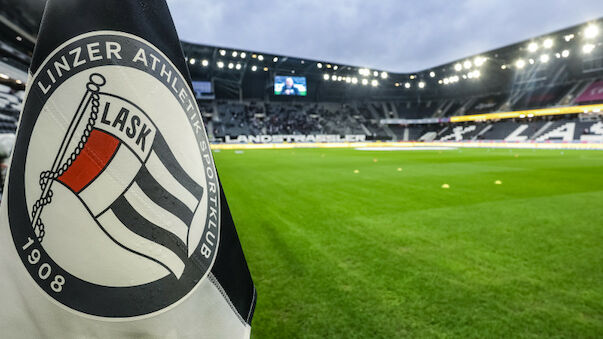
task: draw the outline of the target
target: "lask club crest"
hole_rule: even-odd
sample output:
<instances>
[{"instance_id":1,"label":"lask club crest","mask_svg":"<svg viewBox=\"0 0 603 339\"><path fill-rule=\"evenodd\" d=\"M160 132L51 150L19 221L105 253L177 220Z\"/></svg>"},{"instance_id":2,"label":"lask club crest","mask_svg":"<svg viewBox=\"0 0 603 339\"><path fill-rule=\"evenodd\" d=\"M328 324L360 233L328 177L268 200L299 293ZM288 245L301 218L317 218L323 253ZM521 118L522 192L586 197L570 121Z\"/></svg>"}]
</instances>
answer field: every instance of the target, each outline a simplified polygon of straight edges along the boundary
<instances>
[{"instance_id":1,"label":"lask club crest","mask_svg":"<svg viewBox=\"0 0 603 339\"><path fill-rule=\"evenodd\" d=\"M220 229L219 185L207 138L193 94L177 68L155 47L138 37L118 32L95 32L76 37L55 50L31 79L19 129L9 179L8 203L10 227L16 249L33 280L56 302L78 313L107 318L128 318L146 316L167 310L189 295L211 269L218 248Z\"/></svg>"}]
</instances>

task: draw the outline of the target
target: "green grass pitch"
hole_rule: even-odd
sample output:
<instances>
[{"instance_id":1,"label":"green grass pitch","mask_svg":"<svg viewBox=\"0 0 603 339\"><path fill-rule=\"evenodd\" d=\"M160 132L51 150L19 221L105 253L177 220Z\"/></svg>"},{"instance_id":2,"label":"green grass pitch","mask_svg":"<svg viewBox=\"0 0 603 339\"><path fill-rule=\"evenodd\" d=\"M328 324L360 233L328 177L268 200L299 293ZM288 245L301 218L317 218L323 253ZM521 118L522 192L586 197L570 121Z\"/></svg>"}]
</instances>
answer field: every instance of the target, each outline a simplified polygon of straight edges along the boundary
<instances>
[{"instance_id":1,"label":"green grass pitch","mask_svg":"<svg viewBox=\"0 0 603 339\"><path fill-rule=\"evenodd\" d=\"M481 338L502 337L603 337L603 151L478 149L464 149L437 151L361 151L350 149L293 149L285 150L215 151L216 162L258 293L258 299L252 333L253 338L375 338L430 337Z\"/></svg>"}]
</instances>

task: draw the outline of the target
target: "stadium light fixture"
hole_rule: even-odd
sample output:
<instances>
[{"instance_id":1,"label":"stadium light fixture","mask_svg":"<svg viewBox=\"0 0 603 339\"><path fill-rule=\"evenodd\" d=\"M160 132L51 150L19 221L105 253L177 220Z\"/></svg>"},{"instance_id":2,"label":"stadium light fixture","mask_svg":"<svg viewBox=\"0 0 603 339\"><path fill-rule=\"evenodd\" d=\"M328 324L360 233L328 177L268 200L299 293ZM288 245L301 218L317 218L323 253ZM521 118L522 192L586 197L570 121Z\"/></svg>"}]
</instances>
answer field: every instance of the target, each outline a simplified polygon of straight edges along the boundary
<instances>
[{"instance_id":1,"label":"stadium light fixture","mask_svg":"<svg viewBox=\"0 0 603 339\"><path fill-rule=\"evenodd\" d=\"M561 54L557 52L556 54L555 52L555 56L557 59L561 58Z\"/></svg>"},{"instance_id":2,"label":"stadium light fixture","mask_svg":"<svg viewBox=\"0 0 603 339\"><path fill-rule=\"evenodd\" d=\"M325 73L324 75L323 73L323 79L325 80L329 80L330 77L329 74Z\"/></svg>"},{"instance_id":3,"label":"stadium light fixture","mask_svg":"<svg viewBox=\"0 0 603 339\"><path fill-rule=\"evenodd\" d=\"M561 52L561 56L564 58L566 58L570 55L570 51L568 50L564 50Z\"/></svg>"},{"instance_id":4,"label":"stadium light fixture","mask_svg":"<svg viewBox=\"0 0 603 339\"><path fill-rule=\"evenodd\" d=\"M22 84L22 81L18 79L15 81L17 84Z\"/></svg>"},{"instance_id":5,"label":"stadium light fixture","mask_svg":"<svg viewBox=\"0 0 603 339\"><path fill-rule=\"evenodd\" d=\"M515 66L519 69L523 69L521 68L525 67L525 63L526 64L524 60L522 59L520 59L515 62Z\"/></svg>"},{"instance_id":6,"label":"stadium light fixture","mask_svg":"<svg viewBox=\"0 0 603 339\"><path fill-rule=\"evenodd\" d=\"M251 68L251 69L253 72L257 71L257 66L255 65L254 64Z\"/></svg>"},{"instance_id":7,"label":"stadium light fixture","mask_svg":"<svg viewBox=\"0 0 603 339\"><path fill-rule=\"evenodd\" d=\"M425 87L425 82L421 81L418 83L418 87L422 89L423 88Z\"/></svg>"},{"instance_id":8,"label":"stadium light fixture","mask_svg":"<svg viewBox=\"0 0 603 339\"><path fill-rule=\"evenodd\" d=\"M503 66L502 64L500 68L503 70L505 70L507 67L507 65L503 64Z\"/></svg>"},{"instance_id":9,"label":"stadium light fixture","mask_svg":"<svg viewBox=\"0 0 603 339\"><path fill-rule=\"evenodd\" d=\"M439 81L438 79L438 84L443 84L443 80L441 78Z\"/></svg>"},{"instance_id":10,"label":"stadium light fixture","mask_svg":"<svg viewBox=\"0 0 603 339\"><path fill-rule=\"evenodd\" d=\"M409 88L411 87L411 84L408 82L407 81L404 85L404 87L408 89Z\"/></svg>"},{"instance_id":11,"label":"stadium light fixture","mask_svg":"<svg viewBox=\"0 0 603 339\"><path fill-rule=\"evenodd\" d=\"M275 56L274 58L273 56L273 61L274 63L278 62L279 58Z\"/></svg>"},{"instance_id":12,"label":"stadium light fixture","mask_svg":"<svg viewBox=\"0 0 603 339\"><path fill-rule=\"evenodd\" d=\"M240 56L242 59L246 58L246 53L245 52L242 52L241 51Z\"/></svg>"},{"instance_id":13,"label":"stadium light fixture","mask_svg":"<svg viewBox=\"0 0 603 339\"><path fill-rule=\"evenodd\" d=\"M193 65L194 65L196 61L195 58L191 58L189 61L190 64Z\"/></svg>"},{"instance_id":14,"label":"stadium light fixture","mask_svg":"<svg viewBox=\"0 0 603 339\"><path fill-rule=\"evenodd\" d=\"M454 68L456 71L460 71L462 70L462 66L461 63L456 63L458 64L455 64Z\"/></svg>"},{"instance_id":15,"label":"stadium light fixture","mask_svg":"<svg viewBox=\"0 0 603 339\"><path fill-rule=\"evenodd\" d=\"M269 70L268 67L264 67L263 70L266 72Z\"/></svg>"},{"instance_id":16,"label":"stadium light fixture","mask_svg":"<svg viewBox=\"0 0 603 339\"><path fill-rule=\"evenodd\" d=\"M352 77L351 81L353 85L354 84L357 84L358 80L357 77Z\"/></svg>"},{"instance_id":17,"label":"stadium light fixture","mask_svg":"<svg viewBox=\"0 0 603 339\"><path fill-rule=\"evenodd\" d=\"M337 76L336 75L332 75L331 78L332 81L336 81L337 80Z\"/></svg>"},{"instance_id":18,"label":"stadium light fixture","mask_svg":"<svg viewBox=\"0 0 603 339\"><path fill-rule=\"evenodd\" d=\"M326 67L330 69L331 67L332 69L332 65L331 64L327 64Z\"/></svg>"},{"instance_id":19,"label":"stadium light fixture","mask_svg":"<svg viewBox=\"0 0 603 339\"><path fill-rule=\"evenodd\" d=\"M474 59L474 64L476 67L480 67L485 63L486 59L485 57L481 57L479 56Z\"/></svg>"},{"instance_id":20,"label":"stadium light fixture","mask_svg":"<svg viewBox=\"0 0 603 339\"><path fill-rule=\"evenodd\" d=\"M220 61L218 61L217 64L218 68L223 68L224 66L224 62Z\"/></svg>"},{"instance_id":21,"label":"stadium light fixture","mask_svg":"<svg viewBox=\"0 0 603 339\"><path fill-rule=\"evenodd\" d=\"M322 63L317 63L317 68L321 69L323 67Z\"/></svg>"},{"instance_id":22,"label":"stadium light fixture","mask_svg":"<svg viewBox=\"0 0 603 339\"><path fill-rule=\"evenodd\" d=\"M233 69L234 68L234 64L232 62L228 64L228 69Z\"/></svg>"},{"instance_id":23,"label":"stadium light fixture","mask_svg":"<svg viewBox=\"0 0 603 339\"><path fill-rule=\"evenodd\" d=\"M408 77L412 80L413 80L417 77L415 75L411 75Z\"/></svg>"},{"instance_id":24,"label":"stadium light fixture","mask_svg":"<svg viewBox=\"0 0 603 339\"><path fill-rule=\"evenodd\" d=\"M550 49L553 45L554 44L553 39L549 38L545 39L543 43L543 47L547 49Z\"/></svg>"},{"instance_id":25,"label":"stadium light fixture","mask_svg":"<svg viewBox=\"0 0 603 339\"><path fill-rule=\"evenodd\" d=\"M533 65L535 62L535 60L531 58L528 60L529 63Z\"/></svg>"},{"instance_id":26,"label":"stadium light fixture","mask_svg":"<svg viewBox=\"0 0 603 339\"><path fill-rule=\"evenodd\" d=\"M337 64L336 66L335 64L333 67L334 70L337 70L338 68Z\"/></svg>"},{"instance_id":27,"label":"stadium light fixture","mask_svg":"<svg viewBox=\"0 0 603 339\"><path fill-rule=\"evenodd\" d=\"M564 36L564 40L567 42L571 41L575 36L574 34L569 34Z\"/></svg>"},{"instance_id":28,"label":"stadium light fixture","mask_svg":"<svg viewBox=\"0 0 603 339\"><path fill-rule=\"evenodd\" d=\"M364 78L363 80L362 78L362 85L367 85L368 83L368 79Z\"/></svg>"},{"instance_id":29,"label":"stadium light fixture","mask_svg":"<svg viewBox=\"0 0 603 339\"><path fill-rule=\"evenodd\" d=\"M17 42L18 41L22 41L22 37L18 35L16 37ZM19 83L20 85L21 81L19 79L17 83Z\"/></svg>"},{"instance_id":30,"label":"stadium light fixture","mask_svg":"<svg viewBox=\"0 0 603 339\"><path fill-rule=\"evenodd\" d=\"M207 67L209 65L209 61L207 59L203 59L201 63L203 67Z\"/></svg>"},{"instance_id":31,"label":"stadium light fixture","mask_svg":"<svg viewBox=\"0 0 603 339\"><path fill-rule=\"evenodd\" d=\"M431 71L429 74L429 76L432 78L436 76L434 75L436 75L434 71Z\"/></svg>"},{"instance_id":32,"label":"stadium light fixture","mask_svg":"<svg viewBox=\"0 0 603 339\"><path fill-rule=\"evenodd\" d=\"M261 55L258 55L257 57L259 61L263 61L264 59L263 55L259 54Z\"/></svg>"},{"instance_id":33,"label":"stadium light fixture","mask_svg":"<svg viewBox=\"0 0 603 339\"><path fill-rule=\"evenodd\" d=\"M343 77L342 76L338 76L337 79L337 81L342 81Z\"/></svg>"},{"instance_id":34,"label":"stadium light fixture","mask_svg":"<svg viewBox=\"0 0 603 339\"><path fill-rule=\"evenodd\" d=\"M478 70L475 70L474 73L474 78L480 78L481 74L482 73Z\"/></svg>"},{"instance_id":35,"label":"stadium light fixture","mask_svg":"<svg viewBox=\"0 0 603 339\"><path fill-rule=\"evenodd\" d=\"M547 63L550 59L549 55L547 54L542 54L539 59L540 59L541 64L542 63Z\"/></svg>"},{"instance_id":36,"label":"stadium light fixture","mask_svg":"<svg viewBox=\"0 0 603 339\"><path fill-rule=\"evenodd\" d=\"M585 38L590 39L594 38L595 37L599 34L599 29L596 25L592 24L590 24L585 28L584 33Z\"/></svg>"},{"instance_id":37,"label":"stadium light fixture","mask_svg":"<svg viewBox=\"0 0 603 339\"><path fill-rule=\"evenodd\" d=\"M449 78L444 78L443 81L444 84L447 85L451 82L450 81Z\"/></svg>"},{"instance_id":38,"label":"stadium light fixture","mask_svg":"<svg viewBox=\"0 0 603 339\"><path fill-rule=\"evenodd\" d=\"M237 57L238 56L238 52L237 51L233 51L232 53L232 57Z\"/></svg>"},{"instance_id":39,"label":"stadium light fixture","mask_svg":"<svg viewBox=\"0 0 603 339\"><path fill-rule=\"evenodd\" d=\"M463 74L462 77L463 79L467 79L469 77L465 74Z\"/></svg>"},{"instance_id":40,"label":"stadium light fixture","mask_svg":"<svg viewBox=\"0 0 603 339\"><path fill-rule=\"evenodd\" d=\"M596 45L590 44L585 44L582 48L582 52L585 54L589 54L594 50L595 46Z\"/></svg>"},{"instance_id":41,"label":"stadium light fixture","mask_svg":"<svg viewBox=\"0 0 603 339\"><path fill-rule=\"evenodd\" d=\"M9 79L10 77L8 75L1 73L0 74L0 78L5 79Z\"/></svg>"},{"instance_id":42,"label":"stadium light fixture","mask_svg":"<svg viewBox=\"0 0 603 339\"><path fill-rule=\"evenodd\" d=\"M465 69L470 69L472 66L472 62L468 60L464 61L463 65Z\"/></svg>"},{"instance_id":43,"label":"stadium light fixture","mask_svg":"<svg viewBox=\"0 0 603 339\"><path fill-rule=\"evenodd\" d=\"M528 50L529 52L533 52L537 51L539 46L538 45L536 42L532 42L528 44Z\"/></svg>"},{"instance_id":44,"label":"stadium light fixture","mask_svg":"<svg viewBox=\"0 0 603 339\"><path fill-rule=\"evenodd\" d=\"M379 76L379 72L377 71L373 71L373 76L378 77Z\"/></svg>"},{"instance_id":45,"label":"stadium light fixture","mask_svg":"<svg viewBox=\"0 0 603 339\"><path fill-rule=\"evenodd\" d=\"M235 70L240 70L242 66L240 65L242 64L237 63L235 67L237 69Z\"/></svg>"},{"instance_id":46,"label":"stadium light fixture","mask_svg":"<svg viewBox=\"0 0 603 339\"><path fill-rule=\"evenodd\" d=\"M222 50L219 51L219 52L221 56L225 56L226 55L226 51L222 49Z\"/></svg>"},{"instance_id":47,"label":"stadium light fixture","mask_svg":"<svg viewBox=\"0 0 603 339\"><path fill-rule=\"evenodd\" d=\"M365 68L361 68L357 70L360 75L366 76L371 72L367 69Z\"/></svg>"},{"instance_id":48,"label":"stadium light fixture","mask_svg":"<svg viewBox=\"0 0 603 339\"><path fill-rule=\"evenodd\" d=\"M376 87L378 86L378 81L375 79L374 78L371 82L371 86Z\"/></svg>"},{"instance_id":49,"label":"stadium light fixture","mask_svg":"<svg viewBox=\"0 0 603 339\"><path fill-rule=\"evenodd\" d=\"M396 82L394 85L395 87L399 87L400 85L400 83Z\"/></svg>"},{"instance_id":50,"label":"stadium light fixture","mask_svg":"<svg viewBox=\"0 0 603 339\"><path fill-rule=\"evenodd\" d=\"M348 77L345 77L345 82L347 83L351 83L351 79L348 75Z\"/></svg>"},{"instance_id":51,"label":"stadium light fixture","mask_svg":"<svg viewBox=\"0 0 603 339\"><path fill-rule=\"evenodd\" d=\"M388 77L388 73L386 72L381 72L381 78L383 79L387 79Z\"/></svg>"}]
</instances>

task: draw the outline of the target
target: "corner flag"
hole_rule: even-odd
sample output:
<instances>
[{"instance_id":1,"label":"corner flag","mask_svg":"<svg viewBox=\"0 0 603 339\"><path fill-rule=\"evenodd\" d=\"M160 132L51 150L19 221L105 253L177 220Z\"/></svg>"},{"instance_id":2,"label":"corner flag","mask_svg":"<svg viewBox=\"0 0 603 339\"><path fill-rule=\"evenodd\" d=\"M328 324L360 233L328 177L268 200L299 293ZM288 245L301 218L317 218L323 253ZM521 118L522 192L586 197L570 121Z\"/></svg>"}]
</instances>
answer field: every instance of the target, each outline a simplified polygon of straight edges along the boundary
<instances>
[{"instance_id":1,"label":"corner flag","mask_svg":"<svg viewBox=\"0 0 603 339\"><path fill-rule=\"evenodd\" d=\"M0 297L6 307L0 308L0 333L9 337L112 337L127 336L150 337L248 338L257 296L219 180L180 44L165 0L138 1L132 0L48 0L32 61L26 95L0 212Z\"/></svg>"}]
</instances>

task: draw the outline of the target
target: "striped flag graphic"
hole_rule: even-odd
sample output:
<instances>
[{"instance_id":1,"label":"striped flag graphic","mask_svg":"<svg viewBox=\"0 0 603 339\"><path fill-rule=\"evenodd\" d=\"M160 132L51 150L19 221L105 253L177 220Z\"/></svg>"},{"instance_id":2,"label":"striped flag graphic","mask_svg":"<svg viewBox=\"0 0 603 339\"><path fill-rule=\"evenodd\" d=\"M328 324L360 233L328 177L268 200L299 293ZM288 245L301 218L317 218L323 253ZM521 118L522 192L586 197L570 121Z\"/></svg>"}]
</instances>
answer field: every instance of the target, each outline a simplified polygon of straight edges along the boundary
<instances>
[{"instance_id":1,"label":"striped flag graphic","mask_svg":"<svg viewBox=\"0 0 603 339\"><path fill-rule=\"evenodd\" d=\"M97 121L81 151L68 169L56 179L80 197L81 200L106 234L117 244L130 251L150 259L162 265L179 278L184 270L185 262L189 255L188 244L189 229L196 209L203 195L203 188L188 175L178 162L161 134L141 111L125 103L119 106L120 100L109 95L101 93L101 100L104 104L105 110L101 118ZM141 129L140 134L146 133L145 137L154 136L148 146L148 139L128 139L127 119L145 121L146 129ZM110 113L111 107L117 105L121 110ZM123 140L116 136L123 131Z\"/></svg>"}]
</instances>

